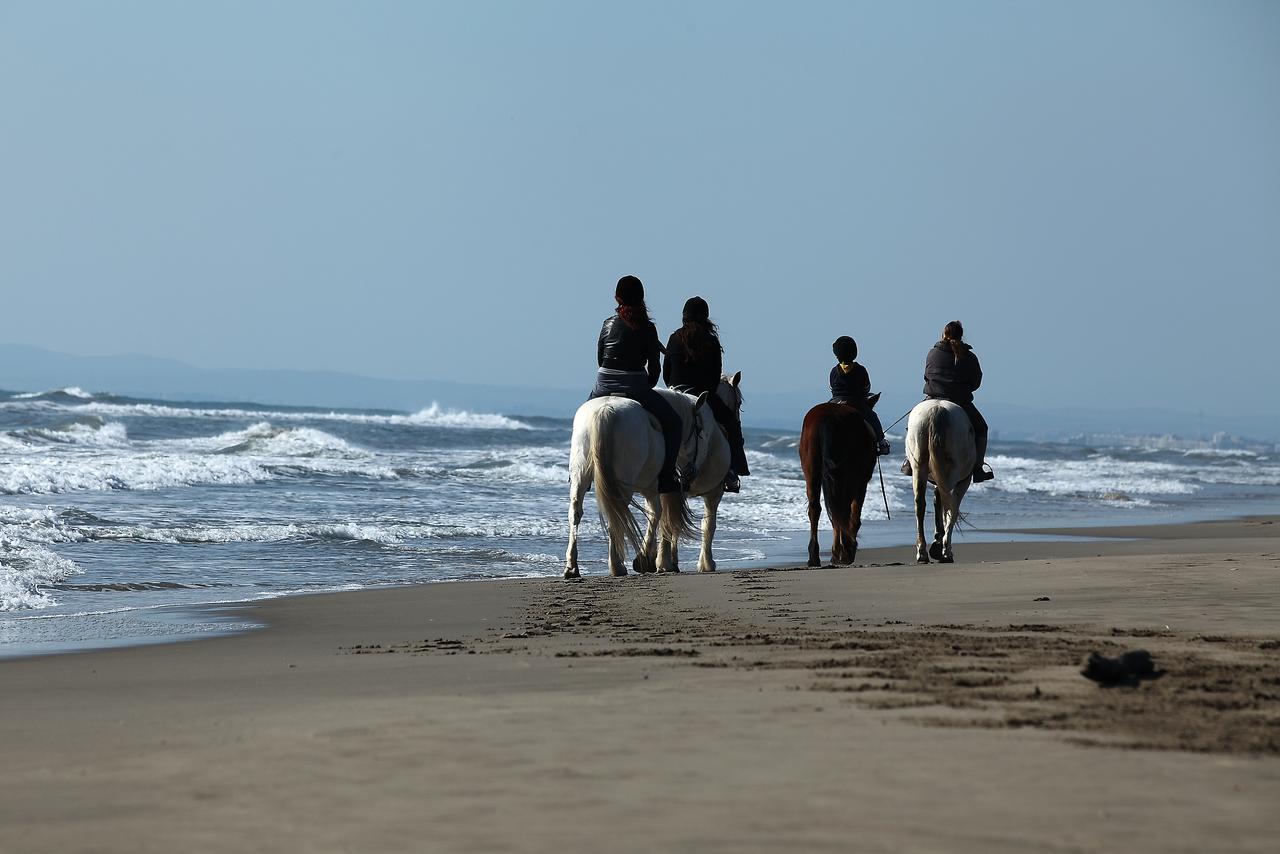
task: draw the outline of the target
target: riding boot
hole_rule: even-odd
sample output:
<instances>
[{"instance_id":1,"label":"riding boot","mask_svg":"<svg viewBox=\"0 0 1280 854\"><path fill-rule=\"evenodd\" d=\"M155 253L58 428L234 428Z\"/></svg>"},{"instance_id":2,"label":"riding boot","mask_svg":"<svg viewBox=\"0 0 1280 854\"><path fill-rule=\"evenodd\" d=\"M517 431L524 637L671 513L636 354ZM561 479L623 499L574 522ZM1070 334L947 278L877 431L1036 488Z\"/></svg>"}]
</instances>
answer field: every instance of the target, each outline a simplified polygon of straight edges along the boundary
<instances>
[{"instance_id":1,"label":"riding boot","mask_svg":"<svg viewBox=\"0 0 1280 854\"><path fill-rule=\"evenodd\" d=\"M688 481L680 477L676 467L679 445L679 435L673 431L667 431L663 436L665 449L663 463L658 475L658 493L667 493L688 491Z\"/></svg>"},{"instance_id":2,"label":"riding boot","mask_svg":"<svg viewBox=\"0 0 1280 854\"><path fill-rule=\"evenodd\" d=\"M731 455L730 462L730 472L741 477L750 475L749 469L745 453L745 441L740 421L737 413L726 404L718 397L713 395L708 398L708 402L717 423L721 426L729 443Z\"/></svg>"},{"instance_id":3,"label":"riding boot","mask_svg":"<svg viewBox=\"0 0 1280 854\"><path fill-rule=\"evenodd\" d=\"M730 469L731 473L739 477L750 475L749 468L745 452L745 442L739 429L736 437L730 437L731 453Z\"/></svg>"},{"instance_id":4,"label":"riding boot","mask_svg":"<svg viewBox=\"0 0 1280 854\"><path fill-rule=\"evenodd\" d=\"M973 483L980 483L994 478L994 473L987 468L985 462L985 456L988 440L988 436L985 434L979 436L975 436L976 463L972 475Z\"/></svg>"}]
</instances>

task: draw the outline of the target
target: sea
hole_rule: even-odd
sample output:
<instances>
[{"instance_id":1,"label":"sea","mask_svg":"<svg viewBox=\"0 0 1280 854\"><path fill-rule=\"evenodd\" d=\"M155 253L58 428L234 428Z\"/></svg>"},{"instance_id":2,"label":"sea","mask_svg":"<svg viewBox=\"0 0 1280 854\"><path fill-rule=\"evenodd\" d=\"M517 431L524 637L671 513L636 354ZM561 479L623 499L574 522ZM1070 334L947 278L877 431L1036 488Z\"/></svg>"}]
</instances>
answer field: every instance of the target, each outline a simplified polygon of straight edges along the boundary
<instances>
[{"instance_id":1,"label":"sea","mask_svg":"<svg viewBox=\"0 0 1280 854\"><path fill-rule=\"evenodd\" d=\"M563 570L571 412L560 418L453 410L435 405L412 412L145 400L67 388L38 392L0 392L0 657L189 639L249 629L242 604L282 596L476 579L558 577ZM1235 446L1162 438L1077 437L1067 441L992 441L989 457L998 479L973 489L966 499L967 523L955 540L962 561L964 542L1034 539L1018 529L1194 520L1280 512L1280 455L1274 445ZM745 429L752 476L722 504L715 548L720 570L803 563L808 532L803 483L797 455L798 429ZM863 546L902 546L904 562L914 556L909 479L898 472L902 436L890 431L895 451L869 489L860 541ZM580 549L584 574L606 574L604 537L589 500ZM692 568L697 552L690 544L683 564Z\"/></svg>"}]
</instances>

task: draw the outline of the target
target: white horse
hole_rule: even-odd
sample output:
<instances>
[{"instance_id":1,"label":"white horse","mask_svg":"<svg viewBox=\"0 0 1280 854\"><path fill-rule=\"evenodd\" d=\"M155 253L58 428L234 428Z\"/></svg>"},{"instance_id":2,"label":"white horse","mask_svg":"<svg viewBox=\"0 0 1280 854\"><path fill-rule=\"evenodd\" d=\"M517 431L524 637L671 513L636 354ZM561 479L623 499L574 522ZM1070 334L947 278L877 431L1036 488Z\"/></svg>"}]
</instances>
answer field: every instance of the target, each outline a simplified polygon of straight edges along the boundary
<instances>
[{"instance_id":1,"label":"white horse","mask_svg":"<svg viewBox=\"0 0 1280 854\"><path fill-rule=\"evenodd\" d=\"M931 556L942 563L953 563L952 533L959 519L961 502L970 484L976 456L973 426L963 409L950 401L930 399L917 404L909 415L905 450L911 465L917 527L916 563L928 564ZM926 549L924 533L924 519L929 481L935 484L935 532L932 544Z\"/></svg>"},{"instance_id":2,"label":"white horse","mask_svg":"<svg viewBox=\"0 0 1280 854\"><path fill-rule=\"evenodd\" d=\"M569 539L564 578L578 578L578 533L585 494L594 484L597 504L609 538L609 566L612 576L626 576L625 557L627 541L637 553L632 567L638 572L678 572L678 539L693 535L693 520L684 494L657 492L657 475L665 452L662 434L655 419L636 402L620 395L591 399L579 407L574 419L570 459ZM727 438L714 419L704 394L698 397L669 390L658 390L681 417L682 431L677 465L681 470L696 472L687 495L703 497L702 544L698 567L700 572L715 572L712 546L718 509L730 463L730 450ZM740 372L721 381L716 393L736 412L740 407ZM642 536L630 509L635 493L642 495L646 506L647 528Z\"/></svg>"}]
</instances>

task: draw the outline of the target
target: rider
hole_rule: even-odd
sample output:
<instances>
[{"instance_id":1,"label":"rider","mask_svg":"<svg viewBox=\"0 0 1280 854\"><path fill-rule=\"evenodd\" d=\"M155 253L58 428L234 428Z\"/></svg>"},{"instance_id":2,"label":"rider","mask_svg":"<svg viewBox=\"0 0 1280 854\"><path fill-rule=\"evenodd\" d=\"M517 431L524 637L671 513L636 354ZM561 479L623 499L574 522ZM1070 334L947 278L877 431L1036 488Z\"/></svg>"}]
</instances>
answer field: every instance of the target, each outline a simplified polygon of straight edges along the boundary
<instances>
[{"instance_id":1,"label":"rider","mask_svg":"<svg viewBox=\"0 0 1280 854\"><path fill-rule=\"evenodd\" d=\"M985 464L985 456L988 440L988 425L973 403L973 393L981 386L982 372L980 364L970 345L963 342L964 329L960 321L954 320L944 326L942 339L933 346L926 357L924 394L929 398L947 400L961 407L969 417L975 433L976 460L972 475L974 484L993 479L994 473ZM902 469L910 475L909 460Z\"/></svg>"},{"instance_id":2,"label":"rider","mask_svg":"<svg viewBox=\"0 0 1280 854\"><path fill-rule=\"evenodd\" d=\"M667 400L653 389L659 377L661 345L656 328L649 316L645 302L642 282L636 277L628 275L619 279L615 290L616 312L603 322L598 342L597 360L599 367L595 386L590 394L591 398L613 395L622 395L636 401L658 420L662 429L665 452L658 478L658 491L662 493L679 492L682 487L676 473L677 457L681 438L682 420Z\"/></svg>"},{"instance_id":3,"label":"rider","mask_svg":"<svg viewBox=\"0 0 1280 854\"><path fill-rule=\"evenodd\" d=\"M841 336L833 344L833 352L837 359L837 365L832 368L829 379L832 395L832 402L846 404L856 408L876 434L877 442L877 455L886 455L891 451L879 418L868 402L871 386L869 376L864 366L857 363L857 344L850 336Z\"/></svg>"},{"instance_id":4,"label":"rider","mask_svg":"<svg viewBox=\"0 0 1280 854\"><path fill-rule=\"evenodd\" d=\"M667 343L662 375L669 388L697 395L708 392L707 401L717 422L721 425L729 442L731 453L730 469L725 478L725 492L740 492L740 477L750 475L745 452L745 443L738 415L718 396L717 390L722 378L722 349L717 327L709 318L709 306L703 298L695 296L686 301L682 315L683 326L671 335Z\"/></svg>"}]
</instances>

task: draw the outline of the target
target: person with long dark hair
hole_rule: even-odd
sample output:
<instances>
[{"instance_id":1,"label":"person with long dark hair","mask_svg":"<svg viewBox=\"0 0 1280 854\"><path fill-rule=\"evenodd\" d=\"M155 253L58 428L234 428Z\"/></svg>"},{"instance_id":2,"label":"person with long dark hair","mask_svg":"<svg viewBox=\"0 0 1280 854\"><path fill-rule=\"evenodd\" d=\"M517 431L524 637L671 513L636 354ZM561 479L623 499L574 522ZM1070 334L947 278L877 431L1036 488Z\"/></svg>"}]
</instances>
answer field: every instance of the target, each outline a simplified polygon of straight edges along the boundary
<instances>
[{"instance_id":1,"label":"person with long dark hair","mask_svg":"<svg viewBox=\"0 0 1280 854\"><path fill-rule=\"evenodd\" d=\"M596 383L591 393L590 398L612 395L622 395L638 402L660 422L665 450L663 463L658 475L658 489L660 493L678 492L682 489L676 470L682 423L681 418L667 401L654 390L660 375L661 343L645 304L643 283L637 277L628 275L619 279L615 291L616 308L614 313L604 320L599 337L597 354L598 370Z\"/></svg>"},{"instance_id":2,"label":"person with long dark hair","mask_svg":"<svg viewBox=\"0 0 1280 854\"><path fill-rule=\"evenodd\" d=\"M974 392L980 387L983 376L981 366L971 346L963 341L964 331L961 321L953 320L945 325L942 338L930 350L926 359L924 374L924 393L928 398L949 400L962 408L969 417L975 433L976 459L972 477L974 484L993 479L994 474L985 463L989 430L987 422L974 404ZM909 464L904 464L904 472L910 474Z\"/></svg>"},{"instance_id":3,"label":"person with long dark hair","mask_svg":"<svg viewBox=\"0 0 1280 854\"><path fill-rule=\"evenodd\" d=\"M669 388L696 395L708 392L707 399L716 420L724 430L731 449L730 469L725 481L726 492L740 491L740 478L750 474L745 452L745 443L738 414L719 397L717 391L722 379L722 348L716 324L710 320L708 303L698 295L686 301L682 314L682 326L668 339L662 372L663 378Z\"/></svg>"}]
</instances>

